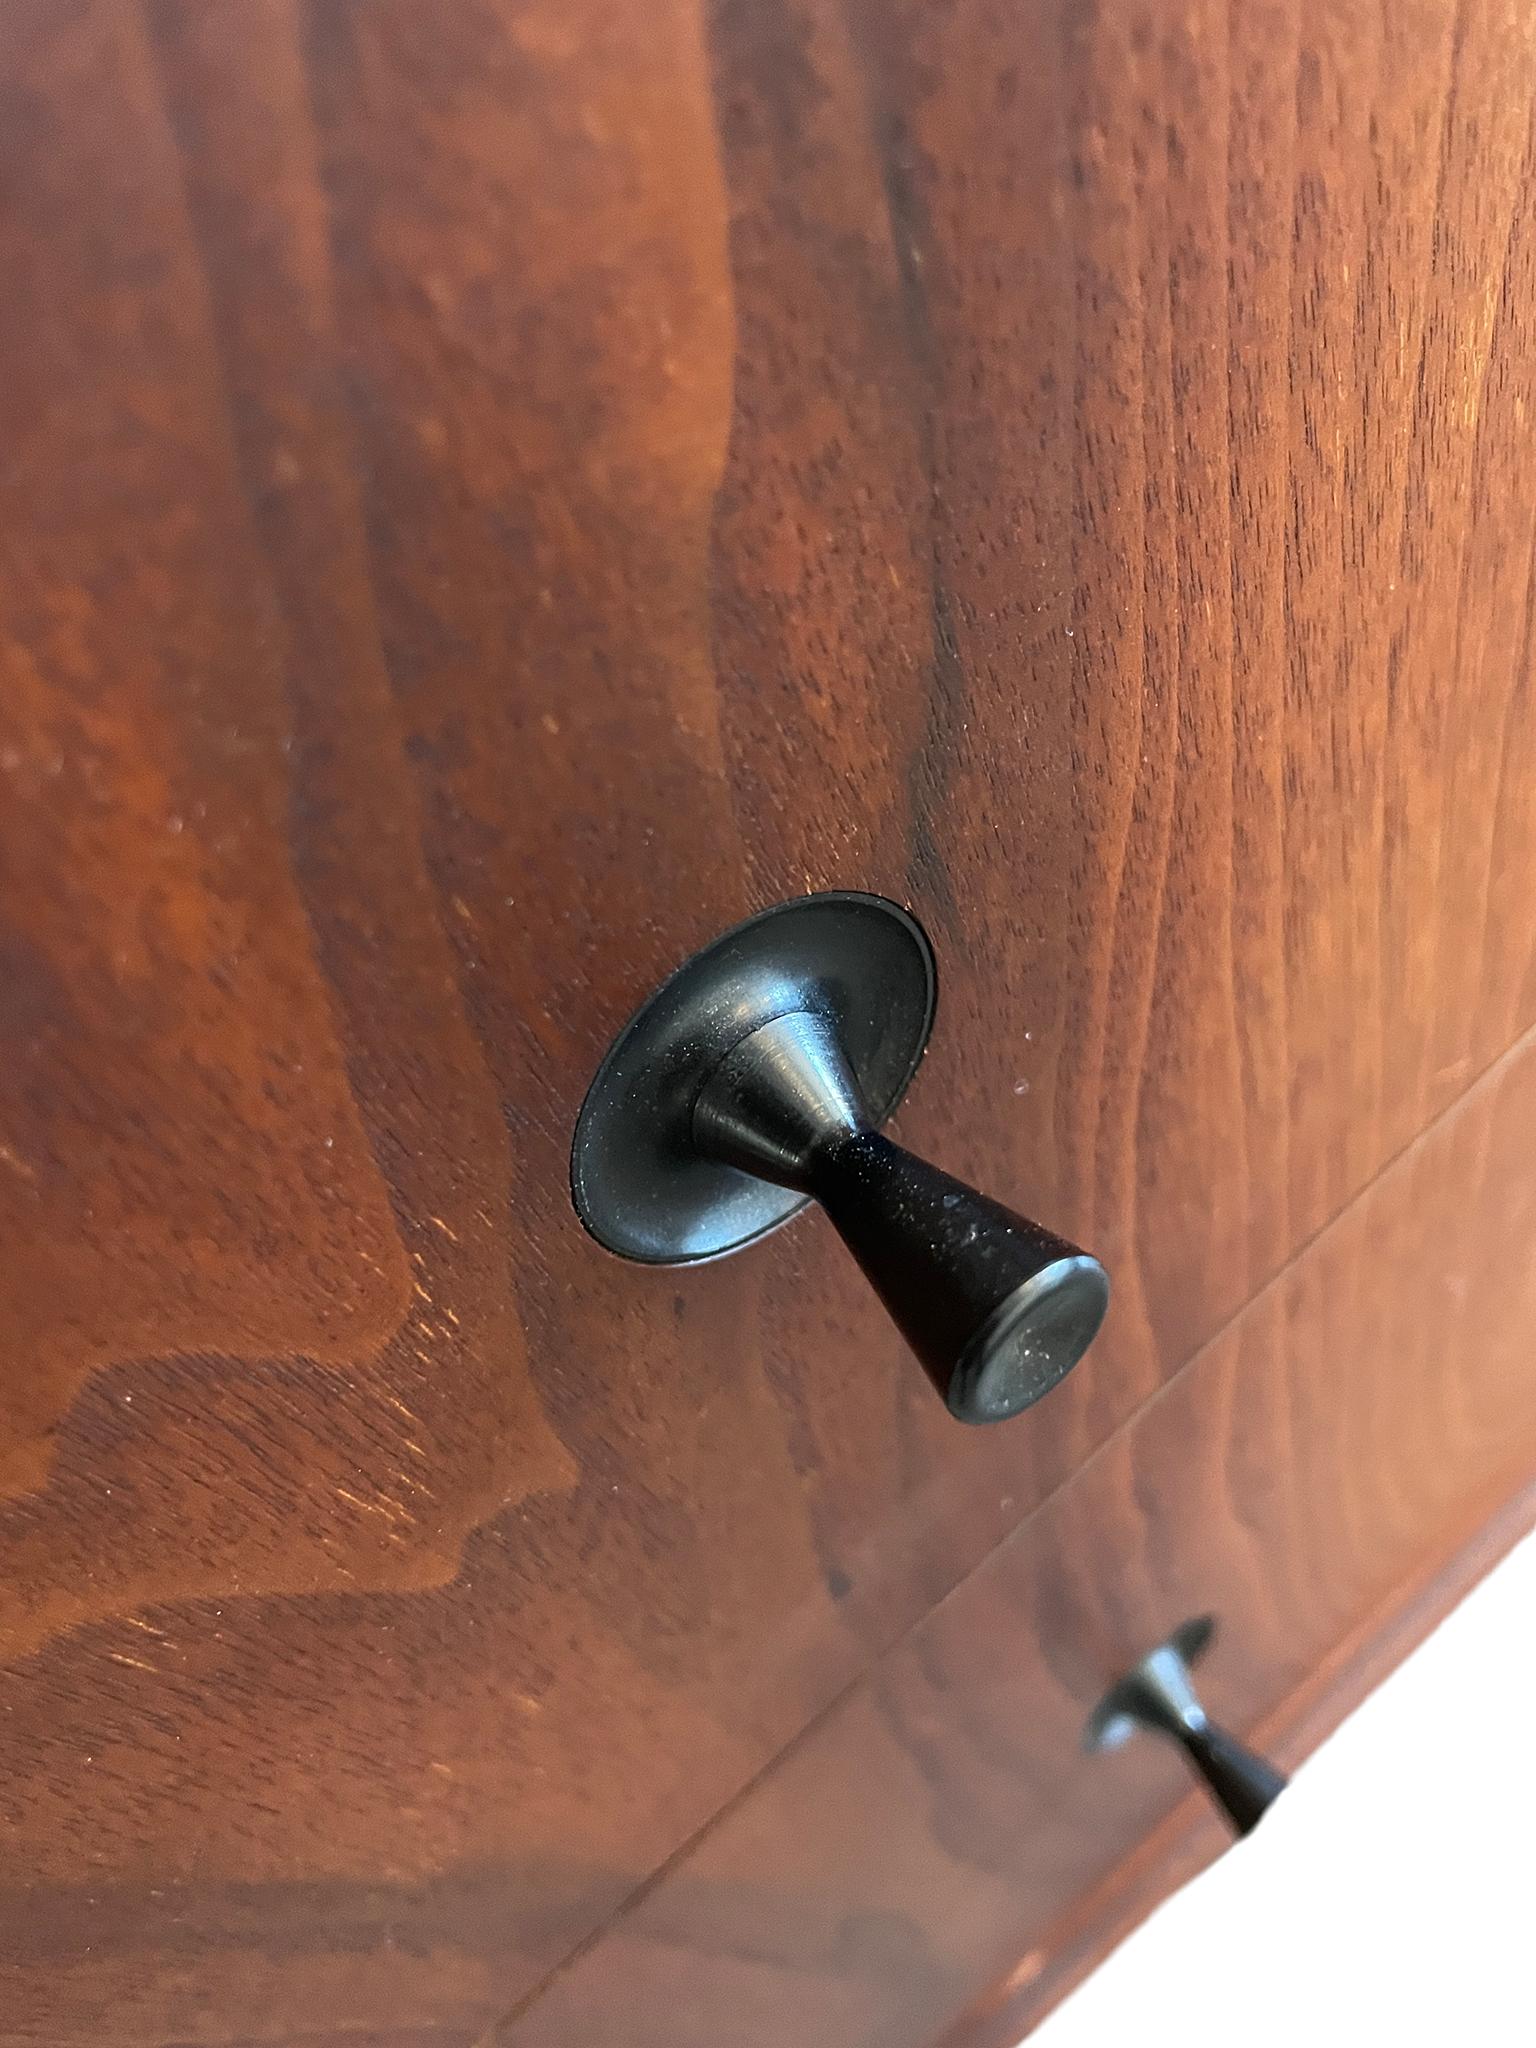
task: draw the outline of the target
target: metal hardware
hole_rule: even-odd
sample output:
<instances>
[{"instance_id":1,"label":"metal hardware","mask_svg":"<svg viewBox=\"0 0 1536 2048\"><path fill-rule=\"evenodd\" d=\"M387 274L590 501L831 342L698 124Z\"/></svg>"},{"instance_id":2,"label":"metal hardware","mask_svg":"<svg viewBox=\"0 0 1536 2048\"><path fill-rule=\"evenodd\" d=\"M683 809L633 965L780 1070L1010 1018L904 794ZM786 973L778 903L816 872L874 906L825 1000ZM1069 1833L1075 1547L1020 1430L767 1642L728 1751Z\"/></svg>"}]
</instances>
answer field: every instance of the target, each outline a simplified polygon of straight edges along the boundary
<instances>
[{"instance_id":1,"label":"metal hardware","mask_svg":"<svg viewBox=\"0 0 1536 2048\"><path fill-rule=\"evenodd\" d=\"M783 1222L810 1198L819 1201L958 1420L1003 1420L1038 1400L1074 1366L1096 1334L1108 1304L1108 1276L1090 1255L920 1160L878 1133L920 1060L933 1017L934 969L926 937L907 913L877 897L827 894L783 905L728 933L674 974L622 1032L600 1068L577 1123L572 1159L573 1197L586 1227L612 1251L652 1263L681 1263L729 1251Z\"/></svg>"},{"instance_id":2,"label":"metal hardware","mask_svg":"<svg viewBox=\"0 0 1536 2048\"><path fill-rule=\"evenodd\" d=\"M1214 1619L1204 1616L1183 1624L1168 1640L1149 1653L1101 1701L1086 1726L1085 1747L1100 1751L1118 1748L1140 1729L1154 1733L1176 1744L1238 1835L1249 1834L1288 1783L1284 1775L1210 1720L1195 1690L1191 1668L1206 1652L1214 1635Z\"/></svg>"}]
</instances>

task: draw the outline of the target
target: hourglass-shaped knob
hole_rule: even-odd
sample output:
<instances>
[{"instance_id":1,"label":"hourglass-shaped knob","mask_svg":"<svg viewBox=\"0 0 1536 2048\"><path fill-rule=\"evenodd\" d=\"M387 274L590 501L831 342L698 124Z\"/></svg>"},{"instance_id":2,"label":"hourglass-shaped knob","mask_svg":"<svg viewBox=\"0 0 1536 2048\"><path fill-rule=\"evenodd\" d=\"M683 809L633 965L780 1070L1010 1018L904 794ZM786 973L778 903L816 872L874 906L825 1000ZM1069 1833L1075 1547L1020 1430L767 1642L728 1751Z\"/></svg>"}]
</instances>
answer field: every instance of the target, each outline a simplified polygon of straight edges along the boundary
<instances>
[{"instance_id":1,"label":"hourglass-shaped knob","mask_svg":"<svg viewBox=\"0 0 1536 2048\"><path fill-rule=\"evenodd\" d=\"M892 1143L876 1131L831 1022L813 1012L796 1011L762 1025L742 1039L708 1076L695 1103L691 1130L699 1149L818 1200L956 1417L973 1423L1004 1419L1037 1401L1075 1365L1096 1333L1108 1303L1107 1278L1097 1260Z\"/></svg>"},{"instance_id":2,"label":"hourglass-shaped knob","mask_svg":"<svg viewBox=\"0 0 1536 2048\"><path fill-rule=\"evenodd\" d=\"M1115 1749L1141 1729L1175 1744L1238 1836L1249 1834L1289 1783L1284 1774L1210 1719L1196 1691L1191 1668L1207 1649L1215 1632L1212 1618L1205 1615L1184 1624L1146 1656L1107 1693L1090 1719L1084 1738L1089 1750Z\"/></svg>"},{"instance_id":3,"label":"hourglass-shaped knob","mask_svg":"<svg viewBox=\"0 0 1536 2048\"><path fill-rule=\"evenodd\" d=\"M933 969L925 938L907 915L876 897L822 896L783 906L728 934L673 976L621 1034L587 1096L573 1150L573 1189L584 1221L610 1248L660 1264L718 1254L756 1236L809 1198L820 1203L955 1416L976 1423L1005 1419L1037 1401L1079 1361L1108 1307L1108 1277L1092 1256L904 1150L878 1131L920 1057L932 1017Z\"/></svg>"}]
</instances>

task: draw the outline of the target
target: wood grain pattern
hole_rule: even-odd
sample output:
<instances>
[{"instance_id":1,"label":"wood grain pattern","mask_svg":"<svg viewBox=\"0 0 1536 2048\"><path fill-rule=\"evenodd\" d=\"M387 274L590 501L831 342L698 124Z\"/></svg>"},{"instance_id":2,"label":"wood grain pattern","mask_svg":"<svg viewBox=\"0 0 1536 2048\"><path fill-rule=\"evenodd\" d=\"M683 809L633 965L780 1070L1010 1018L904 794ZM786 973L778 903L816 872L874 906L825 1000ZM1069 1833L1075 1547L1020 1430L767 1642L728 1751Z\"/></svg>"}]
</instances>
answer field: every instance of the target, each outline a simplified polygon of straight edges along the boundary
<instances>
[{"instance_id":1,"label":"wood grain pattern","mask_svg":"<svg viewBox=\"0 0 1536 2048\"><path fill-rule=\"evenodd\" d=\"M1528 423L1535 400L1531 24L1510 6L1426 0L1385 23L1309 1L1251 8L658 0L368 0L13 0L0 21L0 576L3 580L0 1421L0 1798L8 1834L6 2043L462 2042L491 2026L1121 1423L1536 1017L1528 885L1536 843ZM820 885L880 889L915 906L941 949L940 1030L900 1127L911 1142L1104 1254L1119 1295L1093 1363L1016 1430L956 1431L814 1221L735 1261L681 1277L622 1268L583 1238L565 1195L568 1128L602 1046L653 981L732 916Z\"/></svg>"},{"instance_id":2,"label":"wood grain pattern","mask_svg":"<svg viewBox=\"0 0 1536 2048\"><path fill-rule=\"evenodd\" d=\"M1081 1728L1106 1683L1189 1614L1216 1612L1221 1629L1201 1679L1211 1709L1240 1730L1285 1719L1289 1701L1355 1660L1506 1500L1536 1486L1536 1273L1527 1254L1536 1226L1536 1039L1530 1039L1362 1196L1147 1408L834 1707L589 1951L493 2036L498 2048L570 2048L606 2037L619 2013L630 2048L701 2048L725 2039L749 2048L806 2040L881 2048L1005 2038L990 2027L952 2025L976 1987L1009 1974L1015 2041L1030 2023L1029 1986L1044 1983L1079 1906L1189 1791L1182 1765L1162 1744L1136 1742L1109 1759L1081 1754ZM1221 1832L1202 1801L1207 1854Z\"/></svg>"}]
</instances>

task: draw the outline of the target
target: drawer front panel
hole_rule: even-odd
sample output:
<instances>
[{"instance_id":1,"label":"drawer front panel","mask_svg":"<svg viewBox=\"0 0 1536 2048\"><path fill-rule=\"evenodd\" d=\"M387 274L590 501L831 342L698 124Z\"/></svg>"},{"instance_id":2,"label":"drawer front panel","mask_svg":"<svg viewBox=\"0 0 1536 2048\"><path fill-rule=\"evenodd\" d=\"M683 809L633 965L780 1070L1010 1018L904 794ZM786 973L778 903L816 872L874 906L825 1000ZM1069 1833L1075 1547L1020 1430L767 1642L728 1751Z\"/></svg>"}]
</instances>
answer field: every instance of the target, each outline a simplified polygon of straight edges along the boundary
<instances>
[{"instance_id":1,"label":"drawer front panel","mask_svg":"<svg viewBox=\"0 0 1536 2048\"><path fill-rule=\"evenodd\" d=\"M1108 1757L1081 1753L1083 1722L1106 1684L1186 1617L1211 1611L1220 1625L1200 1680L1210 1710L1241 1730L1284 1711L1456 1558L1494 1507L1536 1481L1536 1195L1529 1164L1536 1137L1536 1044L1528 1041L1364 1195L1249 1309L815 1727L596 1946L495 2037L502 2048L572 2048L621 2033L627 2048L772 2048L803 2039L824 2048L929 2048L997 1978L1046 1976L1059 1940L1082 1938L1074 1909L1125 1861L1188 1788L1177 1760L1161 1745L1142 1741Z\"/></svg>"},{"instance_id":2,"label":"drawer front panel","mask_svg":"<svg viewBox=\"0 0 1536 2048\"><path fill-rule=\"evenodd\" d=\"M475 0L246 0L234 8L11 0L0 21L6 312L0 323L0 827L6 838L0 993L0 1739L17 2030L57 2043L479 2037L1039 1504L1536 1016L1528 879L1536 865L1536 712L1527 639L1536 373L1530 42L1517 11L1428 0L1391 25L1299 9L860 0ZM732 919L813 887L877 890L917 910L939 951L939 1024L898 1135L1105 1258L1118 1302L1092 1361L1016 1429L961 1432L941 1414L825 1229L808 1218L743 1257L683 1276L622 1267L581 1232L567 1194L570 1128L603 1047L656 980Z\"/></svg>"}]
</instances>

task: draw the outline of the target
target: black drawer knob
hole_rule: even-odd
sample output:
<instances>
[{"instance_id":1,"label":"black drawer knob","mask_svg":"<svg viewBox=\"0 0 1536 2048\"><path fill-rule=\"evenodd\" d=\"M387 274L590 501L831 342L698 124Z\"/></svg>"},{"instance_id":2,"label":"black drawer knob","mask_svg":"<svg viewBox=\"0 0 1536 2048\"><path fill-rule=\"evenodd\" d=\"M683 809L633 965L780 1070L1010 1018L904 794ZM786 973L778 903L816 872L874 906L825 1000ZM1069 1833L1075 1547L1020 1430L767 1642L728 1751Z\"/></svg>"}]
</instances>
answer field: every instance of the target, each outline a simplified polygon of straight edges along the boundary
<instances>
[{"instance_id":1,"label":"black drawer knob","mask_svg":"<svg viewBox=\"0 0 1536 2048\"><path fill-rule=\"evenodd\" d=\"M1281 1772L1210 1720L1195 1690L1191 1667L1210 1645L1214 1630L1209 1616L1188 1623L1145 1657L1103 1698L1087 1726L1087 1746L1099 1750L1118 1747L1138 1730L1147 1730L1175 1743L1238 1835L1248 1835L1289 1782Z\"/></svg>"},{"instance_id":2,"label":"black drawer knob","mask_svg":"<svg viewBox=\"0 0 1536 2048\"><path fill-rule=\"evenodd\" d=\"M1108 1277L1092 1256L897 1146L879 1132L914 1071L932 1024L934 981L931 951L913 919L881 898L827 894L781 906L728 933L677 972L625 1027L601 1067L578 1120L571 1171L577 1209L590 1230L613 1251L661 1264L713 1256L749 1241L811 1199L819 1201L956 1418L974 1423L1002 1420L1035 1403L1075 1365L1095 1336L1108 1305Z\"/></svg>"}]
</instances>

